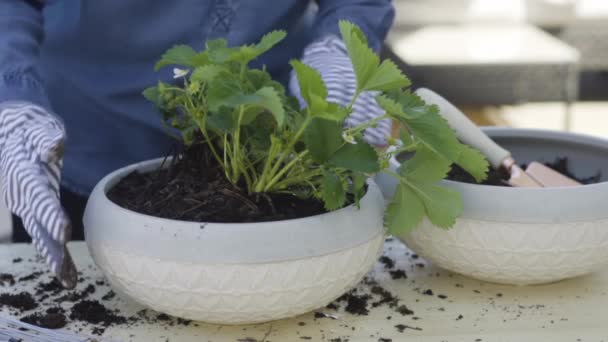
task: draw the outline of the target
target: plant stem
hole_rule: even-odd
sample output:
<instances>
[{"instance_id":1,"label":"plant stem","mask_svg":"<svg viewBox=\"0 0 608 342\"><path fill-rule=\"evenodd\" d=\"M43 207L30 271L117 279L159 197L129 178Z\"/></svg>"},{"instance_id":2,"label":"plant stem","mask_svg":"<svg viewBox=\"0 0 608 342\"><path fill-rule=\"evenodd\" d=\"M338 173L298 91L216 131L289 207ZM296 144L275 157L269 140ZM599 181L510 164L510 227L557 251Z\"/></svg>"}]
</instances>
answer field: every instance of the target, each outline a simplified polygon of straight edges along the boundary
<instances>
[{"instance_id":1,"label":"plant stem","mask_svg":"<svg viewBox=\"0 0 608 342\"><path fill-rule=\"evenodd\" d=\"M275 158L278 152L279 148L277 145L278 140L271 135L271 143L261 175L256 185L255 192L262 192L264 184L266 180L267 174L271 166L272 162Z\"/></svg>"},{"instance_id":2,"label":"plant stem","mask_svg":"<svg viewBox=\"0 0 608 342\"><path fill-rule=\"evenodd\" d=\"M354 104L358 98L361 93L361 91L359 90L357 90L354 95L347 107L350 110L348 111L352 111L352 108Z\"/></svg>"},{"instance_id":3,"label":"plant stem","mask_svg":"<svg viewBox=\"0 0 608 342\"><path fill-rule=\"evenodd\" d=\"M323 171L319 169L315 169L308 173L304 173L297 177L287 177L282 181L275 184L273 191L279 190L287 188L291 185L296 184L300 184L303 182L309 183L313 188L315 188L310 180L311 178L321 176L323 173Z\"/></svg>"},{"instance_id":4,"label":"plant stem","mask_svg":"<svg viewBox=\"0 0 608 342\"><path fill-rule=\"evenodd\" d=\"M385 115L378 117L375 118L359 125L348 129L346 131L351 134L355 134L364 130L372 126L376 123L385 119L391 118L390 117L390 115L386 114Z\"/></svg>"},{"instance_id":5,"label":"plant stem","mask_svg":"<svg viewBox=\"0 0 608 342\"><path fill-rule=\"evenodd\" d=\"M238 178L240 177L241 169L240 165L241 161L240 138L240 132L241 124L244 113L244 106L242 104L239 108L239 113L235 135L233 141L233 156L231 161L233 170L232 169L233 175L234 183L238 182Z\"/></svg>"},{"instance_id":6,"label":"plant stem","mask_svg":"<svg viewBox=\"0 0 608 342\"><path fill-rule=\"evenodd\" d=\"M291 141L283 151L284 152L275 163L271 170L270 175L271 178L274 178L274 176L277 172L281 164L287 155L291 154L291 150L304 132L308 125L312 119L312 117L308 109L307 115L302 125Z\"/></svg>"},{"instance_id":7,"label":"plant stem","mask_svg":"<svg viewBox=\"0 0 608 342\"><path fill-rule=\"evenodd\" d=\"M308 150L304 151L299 154L289 162L286 166L282 168L280 172L273 177L264 188L264 192L269 192L272 187L280 178L283 175L288 171L300 160L305 156L308 154Z\"/></svg>"}]
</instances>

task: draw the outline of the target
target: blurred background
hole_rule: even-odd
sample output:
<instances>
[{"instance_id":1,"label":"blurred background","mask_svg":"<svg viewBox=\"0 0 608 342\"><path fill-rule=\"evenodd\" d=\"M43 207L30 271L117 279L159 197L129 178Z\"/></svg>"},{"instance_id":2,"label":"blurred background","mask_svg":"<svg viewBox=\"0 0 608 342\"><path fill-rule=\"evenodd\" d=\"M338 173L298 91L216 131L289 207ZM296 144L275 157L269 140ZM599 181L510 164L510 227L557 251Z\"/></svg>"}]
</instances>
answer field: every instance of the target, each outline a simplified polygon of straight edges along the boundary
<instances>
[{"instance_id":1,"label":"blurred background","mask_svg":"<svg viewBox=\"0 0 608 342\"><path fill-rule=\"evenodd\" d=\"M394 0L397 14L394 27L390 33L383 54L396 62L413 81L414 88L429 87L456 104L478 124L566 130L600 136L608 138L608 0Z\"/></svg>"},{"instance_id":2,"label":"blurred background","mask_svg":"<svg viewBox=\"0 0 608 342\"><path fill-rule=\"evenodd\" d=\"M414 88L429 87L456 104L479 125L489 125L566 130L608 138L608 0L394 0L397 14L395 24L388 37L383 55L394 60L413 81ZM0 202L0 242L10 240L10 216Z\"/></svg>"}]
</instances>

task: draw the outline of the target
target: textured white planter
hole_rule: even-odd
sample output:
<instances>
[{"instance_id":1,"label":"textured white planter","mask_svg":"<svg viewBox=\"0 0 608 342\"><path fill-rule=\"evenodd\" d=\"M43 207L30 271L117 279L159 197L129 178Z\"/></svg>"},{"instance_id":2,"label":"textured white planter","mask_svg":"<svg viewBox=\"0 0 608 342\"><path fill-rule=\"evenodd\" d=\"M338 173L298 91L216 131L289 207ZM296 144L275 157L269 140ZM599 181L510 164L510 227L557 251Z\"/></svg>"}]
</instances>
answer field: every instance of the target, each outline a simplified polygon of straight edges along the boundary
<instances>
[{"instance_id":1,"label":"textured white planter","mask_svg":"<svg viewBox=\"0 0 608 342\"><path fill-rule=\"evenodd\" d=\"M519 285L546 283L587 274L608 264L608 184L605 180L608 173L608 141L591 137L552 131L494 128L485 130L493 138L512 152L520 163L535 160L552 161L557 156L568 156L576 173L580 175L591 175L601 169L605 182L578 187L564 188L514 188L478 185L444 181L443 184L460 192L464 201L464 212L453 228L447 231L433 226L426 220L409 234L399 237L412 249L428 260L443 268L486 281ZM390 176L383 174L375 178L387 198L392 196L396 184ZM391 168L396 169L400 163L394 158L391 162Z\"/></svg>"},{"instance_id":2,"label":"textured white planter","mask_svg":"<svg viewBox=\"0 0 608 342\"><path fill-rule=\"evenodd\" d=\"M88 202L84 218L86 240L93 259L116 291L152 309L183 318L222 324L240 324L261 322L298 315L324 306L357 284L373 265L381 252L384 239L382 194L374 182L370 180L368 192L361 201L361 210L351 206L337 211L307 218L273 222L237 224L198 223L163 219L136 213L120 207L109 200L105 194L117 181L134 170L145 172L158 167L161 160L154 160L123 168L108 175L95 187Z\"/></svg>"}]
</instances>

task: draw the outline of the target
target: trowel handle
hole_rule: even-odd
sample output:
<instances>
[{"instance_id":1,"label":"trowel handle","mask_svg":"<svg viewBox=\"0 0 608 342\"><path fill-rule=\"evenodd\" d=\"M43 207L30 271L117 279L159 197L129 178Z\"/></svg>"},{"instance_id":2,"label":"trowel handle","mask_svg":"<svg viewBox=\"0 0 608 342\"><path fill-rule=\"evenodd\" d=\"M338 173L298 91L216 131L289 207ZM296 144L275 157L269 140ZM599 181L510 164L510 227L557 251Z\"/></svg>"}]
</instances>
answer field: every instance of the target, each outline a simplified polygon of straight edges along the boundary
<instances>
[{"instance_id":1,"label":"trowel handle","mask_svg":"<svg viewBox=\"0 0 608 342\"><path fill-rule=\"evenodd\" d=\"M440 115L446 119L451 127L456 133L459 139L464 143L479 150L482 154L486 156L490 163L495 168L500 168L504 160L512 155L510 152L501 147L488 137L478 126L468 119L468 117L448 101L436 93L426 88L419 88L415 93L423 99L428 104L434 104L438 106L440 110Z\"/></svg>"}]
</instances>

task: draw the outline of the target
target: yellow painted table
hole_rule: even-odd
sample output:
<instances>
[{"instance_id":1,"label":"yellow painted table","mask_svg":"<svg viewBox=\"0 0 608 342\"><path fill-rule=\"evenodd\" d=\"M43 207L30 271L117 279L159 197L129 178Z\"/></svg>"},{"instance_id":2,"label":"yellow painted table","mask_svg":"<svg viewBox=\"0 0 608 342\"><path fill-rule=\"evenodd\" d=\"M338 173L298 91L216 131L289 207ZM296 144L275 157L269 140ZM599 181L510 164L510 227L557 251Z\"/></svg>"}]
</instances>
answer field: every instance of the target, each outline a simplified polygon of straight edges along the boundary
<instances>
[{"instance_id":1,"label":"yellow painted table","mask_svg":"<svg viewBox=\"0 0 608 342\"><path fill-rule=\"evenodd\" d=\"M221 326L194 322L186 326L174 323L141 321L128 325L113 326L105 330L103 337L116 341L128 341L163 342L168 341L229 342L339 341L343 342L374 341L428 341L439 342L476 341L593 342L608 341L608 270L585 277L542 286L521 287L505 286L480 282L438 269L415 257L398 241L392 240L385 245L385 255L396 261L392 271L401 269L407 273L407 278L393 279L385 263L379 262L367 278L399 298L399 304L413 310L414 314L402 315L385 304L372 309L371 303L379 299L374 294L370 302L368 315L354 315L344 311L344 302L337 311L325 308L321 311L334 317L317 317L312 313L289 319L251 326ZM17 244L13 245L0 245L0 273L10 273L16 276L24 276L46 268L36 260L32 246ZM78 285L81 290L88 284L103 280L103 276L94 265L83 242L71 243L70 248L85 281ZM102 303L128 317L136 314L142 307L123 299L116 297ZM18 282L15 286L0 286L0 292L32 291L36 282ZM94 327L72 322L65 328L87 334ZM90 297L97 300L109 291L108 285L96 285L96 291ZM370 294L370 284L360 284L359 291ZM59 303L69 311L72 303ZM1 314L8 315L10 311L2 307ZM13 263L13 258L22 258L23 262ZM51 279L47 273L39 279ZM153 317L158 313L148 313Z\"/></svg>"}]
</instances>

